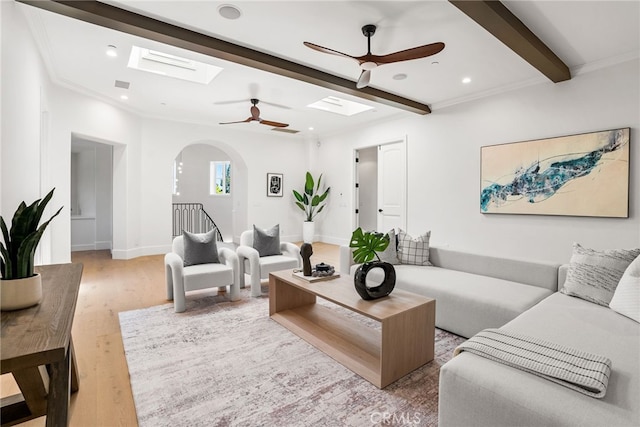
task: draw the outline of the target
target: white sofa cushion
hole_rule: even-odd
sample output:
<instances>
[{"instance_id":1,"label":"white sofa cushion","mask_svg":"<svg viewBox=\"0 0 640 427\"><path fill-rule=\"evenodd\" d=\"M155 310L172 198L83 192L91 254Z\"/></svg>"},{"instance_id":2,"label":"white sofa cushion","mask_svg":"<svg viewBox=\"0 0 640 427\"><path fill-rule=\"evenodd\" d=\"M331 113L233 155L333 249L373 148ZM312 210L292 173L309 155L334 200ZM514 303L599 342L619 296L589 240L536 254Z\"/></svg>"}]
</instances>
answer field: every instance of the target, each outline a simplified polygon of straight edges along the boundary
<instances>
[{"instance_id":1,"label":"white sofa cushion","mask_svg":"<svg viewBox=\"0 0 640 427\"><path fill-rule=\"evenodd\" d=\"M609 305L611 309L640 323L640 256L638 256L626 269L616 289L613 297Z\"/></svg>"},{"instance_id":2,"label":"white sofa cushion","mask_svg":"<svg viewBox=\"0 0 640 427\"><path fill-rule=\"evenodd\" d=\"M501 279L431 266L396 265L396 288L436 299L436 326L464 337L469 337L486 328L497 328L508 322L546 297L552 294L552 290ZM373 281L380 283L383 275L381 269L373 269L367 277ZM352 273L357 266L353 266Z\"/></svg>"}]
</instances>

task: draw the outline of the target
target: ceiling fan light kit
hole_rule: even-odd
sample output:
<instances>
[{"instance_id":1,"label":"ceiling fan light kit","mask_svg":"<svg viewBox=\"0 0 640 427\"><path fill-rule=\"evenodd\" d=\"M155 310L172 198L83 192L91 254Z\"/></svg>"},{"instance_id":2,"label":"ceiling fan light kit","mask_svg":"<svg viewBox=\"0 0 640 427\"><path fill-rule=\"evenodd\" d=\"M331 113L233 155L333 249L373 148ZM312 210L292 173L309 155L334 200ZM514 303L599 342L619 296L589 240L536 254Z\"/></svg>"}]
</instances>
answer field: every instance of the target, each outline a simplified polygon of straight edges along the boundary
<instances>
[{"instance_id":1,"label":"ceiling fan light kit","mask_svg":"<svg viewBox=\"0 0 640 427\"><path fill-rule=\"evenodd\" d=\"M310 48L321 52L349 58L356 60L359 64L362 71L355 86L359 89L366 87L370 83L371 71L381 65L427 57L438 53L444 49L445 45L442 41L400 51L385 55L373 55L371 52L371 37L376 33L377 25L369 24L362 27L362 33L367 39L367 54L362 56L356 57L331 49L308 42L303 42L304 45Z\"/></svg>"}]
</instances>

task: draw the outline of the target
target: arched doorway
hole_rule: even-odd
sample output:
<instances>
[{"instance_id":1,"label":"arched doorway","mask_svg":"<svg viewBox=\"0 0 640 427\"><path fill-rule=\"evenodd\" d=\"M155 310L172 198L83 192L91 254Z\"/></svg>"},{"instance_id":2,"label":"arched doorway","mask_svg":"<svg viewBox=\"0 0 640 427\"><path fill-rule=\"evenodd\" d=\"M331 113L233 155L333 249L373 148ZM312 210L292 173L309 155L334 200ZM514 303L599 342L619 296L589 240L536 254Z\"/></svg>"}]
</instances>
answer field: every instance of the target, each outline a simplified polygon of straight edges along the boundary
<instances>
[{"instance_id":1,"label":"arched doorway","mask_svg":"<svg viewBox=\"0 0 640 427\"><path fill-rule=\"evenodd\" d=\"M238 242L240 233L246 228L247 186L247 170L245 162L239 154L226 144L216 141L198 141L186 145L176 156L172 166L173 171L172 204L201 204L204 210L216 224L225 242ZM175 225L176 219L174 216L174 235L177 226L180 232L180 226Z\"/></svg>"}]
</instances>

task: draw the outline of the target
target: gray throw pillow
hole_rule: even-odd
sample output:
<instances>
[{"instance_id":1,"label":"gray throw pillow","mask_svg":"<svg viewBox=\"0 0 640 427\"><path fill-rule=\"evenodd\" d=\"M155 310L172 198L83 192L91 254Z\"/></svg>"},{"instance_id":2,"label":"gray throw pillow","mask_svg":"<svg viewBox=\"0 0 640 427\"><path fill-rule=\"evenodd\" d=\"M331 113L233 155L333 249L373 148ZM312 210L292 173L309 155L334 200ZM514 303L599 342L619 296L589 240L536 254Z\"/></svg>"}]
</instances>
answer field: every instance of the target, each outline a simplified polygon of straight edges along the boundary
<instances>
[{"instance_id":1,"label":"gray throw pillow","mask_svg":"<svg viewBox=\"0 0 640 427\"><path fill-rule=\"evenodd\" d=\"M432 265L429 260L429 247L430 231L427 232L415 239L414 239L401 229L399 229L398 240L398 258L401 264L418 265L428 266Z\"/></svg>"},{"instance_id":2,"label":"gray throw pillow","mask_svg":"<svg viewBox=\"0 0 640 427\"><path fill-rule=\"evenodd\" d=\"M280 240L279 223L271 228L266 230L259 229L254 224L253 229L253 248L257 250L260 257L275 255L281 255L280 246Z\"/></svg>"},{"instance_id":3,"label":"gray throw pillow","mask_svg":"<svg viewBox=\"0 0 640 427\"><path fill-rule=\"evenodd\" d=\"M618 249L599 251L582 247L579 243L574 243L573 250L565 283L561 293L583 299L599 305L608 306L613 296L620 279L629 265L640 253L640 249L627 250L623 249Z\"/></svg>"},{"instance_id":4,"label":"gray throw pillow","mask_svg":"<svg viewBox=\"0 0 640 427\"><path fill-rule=\"evenodd\" d=\"M183 230L184 256L183 262L184 266L213 263L219 263L218 251L215 239L215 230L201 234L191 233Z\"/></svg>"},{"instance_id":5,"label":"gray throw pillow","mask_svg":"<svg viewBox=\"0 0 640 427\"><path fill-rule=\"evenodd\" d=\"M391 264L396 265L400 264L397 254L397 238L394 229L391 229L388 233L390 240L389 244L386 249L382 252L378 254L379 257L382 262L386 262Z\"/></svg>"}]
</instances>

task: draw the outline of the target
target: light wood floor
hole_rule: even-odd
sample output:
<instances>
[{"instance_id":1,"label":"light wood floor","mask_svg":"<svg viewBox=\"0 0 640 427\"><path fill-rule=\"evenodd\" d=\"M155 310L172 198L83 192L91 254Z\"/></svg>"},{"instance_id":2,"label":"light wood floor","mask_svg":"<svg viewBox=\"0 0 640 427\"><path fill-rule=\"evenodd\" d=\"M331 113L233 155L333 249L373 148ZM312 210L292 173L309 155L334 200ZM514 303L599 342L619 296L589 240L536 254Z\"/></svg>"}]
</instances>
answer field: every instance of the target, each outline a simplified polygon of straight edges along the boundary
<instances>
[{"instance_id":1,"label":"light wood floor","mask_svg":"<svg viewBox=\"0 0 640 427\"><path fill-rule=\"evenodd\" d=\"M103 426L137 426L137 420L129 380L128 370L124 353L118 316L119 312L167 303L165 289L163 256L148 256L125 261L111 259L108 251L73 252L72 262L83 263L84 269L72 332L79 371L80 390L71 397L70 425L80 427ZM312 264L323 262L339 267L339 246L320 243L313 243ZM1 376L0 395L4 397L19 392L10 374ZM20 425L27 427L45 425L45 416Z\"/></svg>"}]
</instances>

